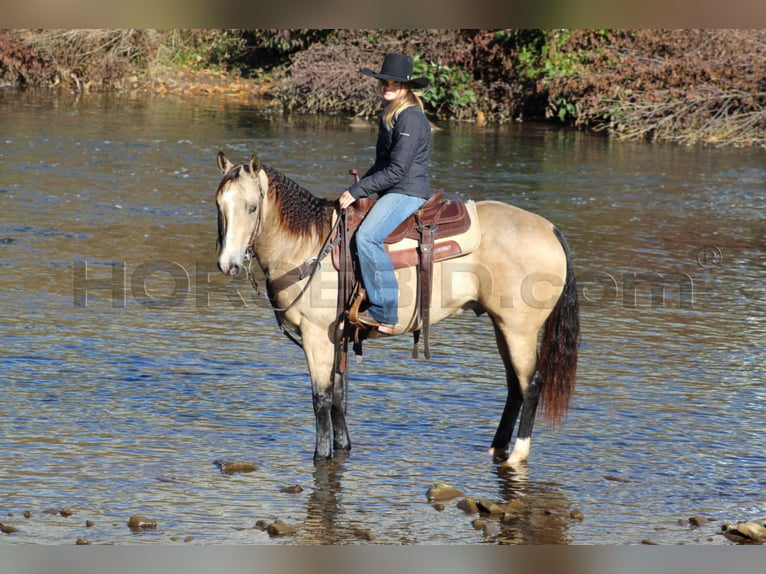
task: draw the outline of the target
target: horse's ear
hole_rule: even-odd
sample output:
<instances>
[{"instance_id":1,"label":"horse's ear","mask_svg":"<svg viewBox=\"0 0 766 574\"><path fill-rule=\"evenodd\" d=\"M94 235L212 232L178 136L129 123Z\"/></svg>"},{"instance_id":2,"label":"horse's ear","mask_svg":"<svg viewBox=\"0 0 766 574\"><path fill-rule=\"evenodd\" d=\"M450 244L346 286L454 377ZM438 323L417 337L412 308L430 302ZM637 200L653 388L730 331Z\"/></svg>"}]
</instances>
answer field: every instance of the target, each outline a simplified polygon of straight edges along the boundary
<instances>
[{"instance_id":1,"label":"horse's ear","mask_svg":"<svg viewBox=\"0 0 766 574\"><path fill-rule=\"evenodd\" d=\"M224 174L228 172L233 166L233 165L226 157L223 151L219 151L217 154L217 163L220 170Z\"/></svg>"},{"instance_id":2,"label":"horse's ear","mask_svg":"<svg viewBox=\"0 0 766 574\"><path fill-rule=\"evenodd\" d=\"M253 153L249 162L249 169L250 173L253 177L257 176L257 175L261 168L261 163L259 158L257 154Z\"/></svg>"}]
</instances>

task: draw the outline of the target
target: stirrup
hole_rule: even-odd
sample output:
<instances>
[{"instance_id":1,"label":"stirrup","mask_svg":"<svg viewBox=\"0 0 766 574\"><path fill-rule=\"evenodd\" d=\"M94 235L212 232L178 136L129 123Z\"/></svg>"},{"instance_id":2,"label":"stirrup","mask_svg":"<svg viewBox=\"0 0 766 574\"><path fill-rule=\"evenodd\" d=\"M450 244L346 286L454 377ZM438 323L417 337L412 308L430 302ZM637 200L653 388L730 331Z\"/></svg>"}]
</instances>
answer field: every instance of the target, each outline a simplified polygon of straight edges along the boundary
<instances>
[{"instance_id":1,"label":"stirrup","mask_svg":"<svg viewBox=\"0 0 766 574\"><path fill-rule=\"evenodd\" d=\"M352 301L348 313L348 319L350 323L354 324L358 324L359 322L358 318L361 305L366 299L366 290L362 287L360 285L352 297Z\"/></svg>"},{"instance_id":2,"label":"stirrup","mask_svg":"<svg viewBox=\"0 0 766 574\"><path fill-rule=\"evenodd\" d=\"M374 329L380 334L386 336L391 336L397 334L397 325L393 325L381 323L367 312L364 311L359 313L355 316L356 320L352 324L360 328L367 329Z\"/></svg>"}]
</instances>

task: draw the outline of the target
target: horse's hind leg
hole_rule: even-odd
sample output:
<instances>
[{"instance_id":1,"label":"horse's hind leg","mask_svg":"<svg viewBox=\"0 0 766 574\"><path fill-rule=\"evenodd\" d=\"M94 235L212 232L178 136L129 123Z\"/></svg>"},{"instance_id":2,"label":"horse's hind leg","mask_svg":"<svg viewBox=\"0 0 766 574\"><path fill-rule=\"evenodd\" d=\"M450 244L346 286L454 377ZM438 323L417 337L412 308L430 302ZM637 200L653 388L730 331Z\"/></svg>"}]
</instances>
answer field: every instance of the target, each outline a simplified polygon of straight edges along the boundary
<instances>
[{"instance_id":1,"label":"horse's hind leg","mask_svg":"<svg viewBox=\"0 0 766 574\"><path fill-rule=\"evenodd\" d=\"M542 377L536 368L537 364L537 335L533 334L512 335L508 336L510 350L514 369L518 378L523 400L519 428L513 450L506 461L510 464L516 463L526 460L529 454L531 443L531 437L542 386Z\"/></svg>"},{"instance_id":2,"label":"horse's hind leg","mask_svg":"<svg viewBox=\"0 0 766 574\"><path fill-rule=\"evenodd\" d=\"M507 463L512 464L526 460L530 451L531 437L542 387L542 377L540 371L536 371L530 379L523 393L524 397L519 428L513 450L506 461Z\"/></svg>"},{"instance_id":3,"label":"horse's hind leg","mask_svg":"<svg viewBox=\"0 0 766 574\"><path fill-rule=\"evenodd\" d=\"M508 387L508 396L503 414L492 445L495 452L499 449L504 451L508 445L518 416L521 411L519 428L512 452L508 456L505 462L511 464L526 460L530 451L531 437L542 385L542 378L536 370L537 358L537 333L517 334L508 332L497 322L495 328L500 352L506 368Z\"/></svg>"},{"instance_id":4,"label":"horse's hind leg","mask_svg":"<svg viewBox=\"0 0 766 574\"><path fill-rule=\"evenodd\" d=\"M511 438L523 400L518 378L512 364L509 348L503 333L493 321L498 349L505 366L507 386L507 396L503 412L489 451L495 457L506 457Z\"/></svg>"}]
</instances>

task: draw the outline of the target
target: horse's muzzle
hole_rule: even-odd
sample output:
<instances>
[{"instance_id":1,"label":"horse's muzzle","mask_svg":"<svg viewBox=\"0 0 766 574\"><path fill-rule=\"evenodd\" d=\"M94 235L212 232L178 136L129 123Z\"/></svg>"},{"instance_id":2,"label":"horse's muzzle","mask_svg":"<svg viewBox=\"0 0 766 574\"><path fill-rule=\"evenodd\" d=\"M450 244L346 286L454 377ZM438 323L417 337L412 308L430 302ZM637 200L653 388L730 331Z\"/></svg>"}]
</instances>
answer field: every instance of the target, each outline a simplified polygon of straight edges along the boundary
<instances>
[{"instance_id":1,"label":"horse's muzzle","mask_svg":"<svg viewBox=\"0 0 766 574\"><path fill-rule=\"evenodd\" d=\"M240 272L241 266L236 263L232 263L226 264L219 260L218 265L219 270L226 276L234 277Z\"/></svg>"}]
</instances>

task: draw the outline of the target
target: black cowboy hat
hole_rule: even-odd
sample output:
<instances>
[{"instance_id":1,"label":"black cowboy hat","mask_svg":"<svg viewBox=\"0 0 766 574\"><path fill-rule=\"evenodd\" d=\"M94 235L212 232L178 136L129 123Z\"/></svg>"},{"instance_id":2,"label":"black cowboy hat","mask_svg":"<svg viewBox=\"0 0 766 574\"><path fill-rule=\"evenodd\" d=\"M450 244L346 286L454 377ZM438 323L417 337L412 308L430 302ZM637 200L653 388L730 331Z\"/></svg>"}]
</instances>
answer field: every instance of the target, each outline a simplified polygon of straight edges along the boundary
<instances>
[{"instance_id":1,"label":"black cowboy hat","mask_svg":"<svg viewBox=\"0 0 766 574\"><path fill-rule=\"evenodd\" d=\"M413 63L411 58L403 54L394 54L386 54L380 73L376 73L368 68L362 68L361 72L366 75L382 80L387 80L410 84L417 88L424 88L428 85L429 81L426 77L416 78L412 78L413 68Z\"/></svg>"}]
</instances>

